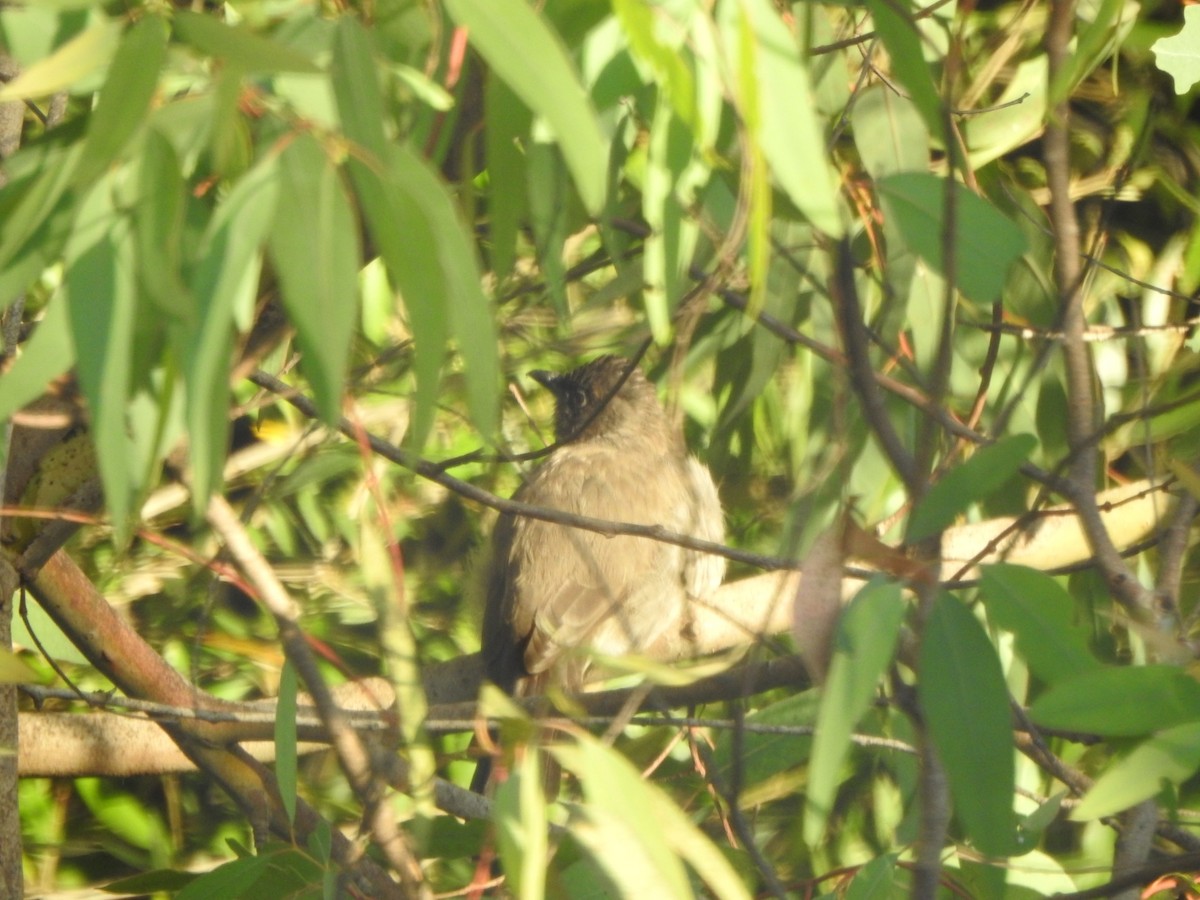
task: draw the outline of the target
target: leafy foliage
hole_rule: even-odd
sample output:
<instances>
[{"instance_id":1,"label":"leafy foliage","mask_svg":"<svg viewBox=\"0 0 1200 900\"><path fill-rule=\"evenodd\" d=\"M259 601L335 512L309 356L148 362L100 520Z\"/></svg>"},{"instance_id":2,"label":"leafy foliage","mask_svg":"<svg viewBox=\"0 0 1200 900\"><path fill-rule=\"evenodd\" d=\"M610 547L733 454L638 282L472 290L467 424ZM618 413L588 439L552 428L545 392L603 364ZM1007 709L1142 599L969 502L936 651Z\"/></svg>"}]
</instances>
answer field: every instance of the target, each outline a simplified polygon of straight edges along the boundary
<instances>
[{"instance_id":1,"label":"leafy foliage","mask_svg":"<svg viewBox=\"0 0 1200 900\"><path fill-rule=\"evenodd\" d=\"M20 149L5 160L0 200L0 304L24 331L0 378L0 416L17 422L45 390L86 409L53 450L5 446L6 466L39 471L6 506L5 559L17 567L43 531L28 509L73 509L92 475L103 482L104 508L65 550L171 667L220 700L279 699L267 733L275 765L249 794L229 772L20 785L28 882L43 889L92 884L193 896L323 896L366 889L342 834L360 824L374 839L367 859L415 891L484 890L497 857L515 896L742 896L765 890L848 896L932 895L925 875L977 897L1031 896L1092 886L1111 859L1103 817L1164 799L1159 836L1191 847L1166 814L1194 807L1200 692L1189 666L1196 597L1188 503L1164 499L1118 543L1137 555L1122 571L1088 538L1103 575L1034 572L979 546L980 582L940 583L937 542L960 523L1034 513L1059 493L1077 506L1108 483L1175 474L1190 485L1198 435L1192 297L1200 283L1196 127L1155 63L1188 90L1192 7L1181 35L1170 4L1084 3L1069 14L1074 53L1053 73L1044 42L1059 4L950 5L594 0L383 0L369 4L12 4L0 7L0 43L22 71L0 88L0 102L28 103ZM626 710L596 736L577 723L549 725L486 692L481 707L500 721L499 785L485 826L449 815L446 783L465 786L487 729L423 691L478 647L473 568L489 526L480 498L510 495L521 475L507 460L543 443L551 408L523 374L603 352L638 353L677 411L687 440L718 475L734 547L794 561L849 510L884 541L837 548L880 574L843 607L821 686L792 673L762 689L714 691L689 723ZM297 693L380 674L390 681L398 712L358 773L349 749L309 754ZM296 621L264 612L264 592L205 516L213 497L227 497L300 611ZM68 622L33 611L26 627L80 689L106 691L115 680ZM1083 223L1087 335L1061 329L1075 284L1060 284L1065 207ZM705 668L626 660L624 682L692 683L729 660ZM542 802L543 745L569 774L563 803ZM768 670L792 652L785 638L758 633L748 658ZM1081 380L1066 351L1087 337L1092 369ZM1018 544L1045 541L1061 511L1020 532ZM1069 120L1069 159L1054 163L1053 130ZM1167 603L1128 601L1140 578ZM1078 484L1079 459L1100 463L1102 477ZM1172 541L1138 544L1173 523ZM28 652L44 682L58 675Z\"/></svg>"}]
</instances>

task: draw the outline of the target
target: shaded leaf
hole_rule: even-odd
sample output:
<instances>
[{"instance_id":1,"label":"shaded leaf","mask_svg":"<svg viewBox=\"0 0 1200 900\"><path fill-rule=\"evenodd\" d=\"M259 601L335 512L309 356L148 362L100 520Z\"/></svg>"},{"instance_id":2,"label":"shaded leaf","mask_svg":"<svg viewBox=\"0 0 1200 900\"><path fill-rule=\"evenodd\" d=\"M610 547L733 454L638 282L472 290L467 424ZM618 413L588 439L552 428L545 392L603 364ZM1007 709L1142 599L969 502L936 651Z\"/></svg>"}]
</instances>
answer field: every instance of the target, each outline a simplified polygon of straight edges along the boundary
<instances>
[{"instance_id":1,"label":"shaded leaf","mask_svg":"<svg viewBox=\"0 0 1200 900\"><path fill-rule=\"evenodd\" d=\"M910 4L891 2L887 0L866 0L866 5L870 9L877 33L889 53L893 72L905 87L925 122L929 134L941 135L944 130L941 114L942 103L930 68L925 60L919 31L909 12Z\"/></svg>"},{"instance_id":2,"label":"shaded leaf","mask_svg":"<svg viewBox=\"0 0 1200 900\"><path fill-rule=\"evenodd\" d=\"M180 328L184 356L189 447L193 473L192 501L198 513L205 509L210 493L219 486L229 440L228 385L235 313L240 303L253 302L257 287L263 245L274 217L279 185L275 156L268 156L234 185L211 218L201 243L199 261L189 282L195 305L196 326Z\"/></svg>"},{"instance_id":3,"label":"shaded leaf","mask_svg":"<svg viewBox=\"0 0 1200 900\"><path fill-rule=\"evenodd\" d=\"M91 414L91 429L107 506L120 536L126 533L132 500L138 486L128 438L125 405L131 391L132 363L135 353L133 338L137 322L137 297L133 274L133 242L128 220L115 209L116 178L101 178L81 204L78 225L67 244L64 282L79 380Z\"/></svg>"},{"instance_id":4,"label":"shaded leaf","mask_svg":"<svg viewBox=\"0 0 1200 900\"><path fill-rule=\"evenodd\" d=\"M244 25L227 25L211 15L178 10L173 19L175 36L203 54L223 58L237 65L240 70L249 73L294 72L316 72L320 69L306 55L260 35Z\"/></svg>"},{"instance_id":5,"label":"shaded leaf","mask_svg":"<svg viewBox=\"0 0 1200 900\"><path fill-rule=\"evenodd\" d=\"M919 669L918 693L922 712L948 777L955 811L966 833L984 853L1006 855L1016 850L1013 803L1015 783L1009 696L999 659L983 628L968 609L954 597L942 592L935 600L922 636Z\"/></svg>"},{"instance_id":6,"label":"shaded leaf","mask_svg":"<svg viewBox=\"0 0 1200 900\"><path fill-rule=\"evenodd\" d=\"M954 522L957 516L974 504L985 499L1005 484L1019 469L1038 443L1034 435L1020 434L1001 439L995 443L978 449L968 460L952 469L934 485L922 499L909 519L905 537L907 543L914 544L943 530Z\"/></svg>"},{"instance_id":7,"label":"shaded leaf","mask_svg":"<svg viewBox=\"0 0 1200 900\"><path fill-rule=\"evenodd\" d=\"M88 122L88 134L75 178L82 182L89 182L116 158L132 135L144 124L147 112L158 85L159 72L166 57L167 31L164 21L156 15L147 15L136 22L123 37L112 60L106 81Z\"/></svg>"},{"instance_id":8,"label":"shaded leaf","mask_svg":"<svg viewBox=\"0 0 1200 900\"><path fill-rule=\"evenodd\" d=\"M274 740L276 754L275 769L281 800L289 822L294 822L297 797L297 724L296 720L297 706L298 680L296 670L290 661L285 661L280 676L275 719Z\"/></svg>"},{"instance_id":9,"label":"shaded leaf","mask_svg":"<svg viewBox=\"0 0 1200 900\"><path fill-rule=\"evenodd\" d=\"M956 229L953 239L956 267L957 287L970 298L980 302L990 302L1000 295L1010 267L1026 249L1025 237L1016 225L985 200L958 184L932 174L910 172L894 174L879 180L877 184L885 215L894 217L907 245L936 271L943 274L943 232L944 192L949 184L957 192Z\"/></svg>"},{"instance_id":10,"label":"shaded leaf","mask_svg":"<svg viewBox=\"0 0 1200 900\"><path fill-rule=\"evenodd\" d=\"M926 125L912 100L899 94L883 84L876 84L858 92L850 113L855 144L865 169L875 180L898 172L913 171L927 171L929 166L930 141Z\"/></svg>"},{"instance_id":11,"label":"shaded leaf","mask_svg":"<svg viewBox=\"0 0 1200 900\"><path fill-rule=\"evenodd\" d=\"M1026 567L997 563L983 568L981 590L991 619L997 626L1013 633L1016 637L1017 649L1035 675L1047 682L1056 682L1098 667L1099 663L1088 649L1086 632L1073 623L1077 605L1059 583L1049 576Z\"/></svg>"},{"instance_id":12,"label":"shaded leaf","mask_svg":"<svg viewBox=\"0 0 1200 900\"><path fill-rule=\"evenodd\" d=\"M16 412L42 394L49 383L74 365L74 352L66 302L60 298L49 303L37 329L23 347L21 354L0 380L0 421L6 421Z\"/></svg>"},{"instance_id":13,"label":"shaded leaf","mask_svg":"<svg viewBox=\"0 0 1200 900\"><path fill-rule=\"evenodd\" d=\"M453 333L465 362L468 404L475 425L485 434L493 433L498 415L496 392L499 361L493 311L481 287L482 278L471 239L447 190L427 163L407 148L386 145L379 125L381 102L371 62L372 50L369 39L353 19L342 18L334 47L335 92L346 135L382 158L368 163L351 155L347 166L372 236L405 303L414 340L414 362L417 390L411 435L420 444L431 426L447 339Z\"/></svg>"},{"instance_id":14,"label":"shaded leaf","mask_svg":"<svg viewBox=\"0 0 1200 900\"><path fill-rule=\"evenodd\" d=\"M1181 724L1200 721L1200 683L1179 668L1163 665L1130 667L1103 667L1056 683L1031 706L1030 713L1035 722L1048 727L1114 737L1143 735Z\"/></svg>"}]
</instances>

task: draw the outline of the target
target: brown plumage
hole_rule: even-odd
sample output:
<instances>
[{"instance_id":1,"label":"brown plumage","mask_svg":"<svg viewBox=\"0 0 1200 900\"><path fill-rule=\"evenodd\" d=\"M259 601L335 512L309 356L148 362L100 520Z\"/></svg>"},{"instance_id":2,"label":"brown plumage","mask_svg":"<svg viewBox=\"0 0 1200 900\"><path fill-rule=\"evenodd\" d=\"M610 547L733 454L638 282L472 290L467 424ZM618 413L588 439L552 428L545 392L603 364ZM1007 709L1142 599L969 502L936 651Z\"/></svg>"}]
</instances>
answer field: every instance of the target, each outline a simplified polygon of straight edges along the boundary
<instances>
[{"instance_id":1,"label":"brown plumage","mask_svg":"<svg viewBox=\"0 0 1200 900\"><path fill-rule=\"evenodd\" d=\"M486 676L507 692L536 693L552 678L568 690L580 687L589 668L588 650L611 656L633 653L655 654L655 646L688 626L690 602L708 596L720 585L725 566L723 559L645 538L601 534L523 517L502 516L495 530L483 632L483 656ZM529 477L513 498L522 502L595 518L650 525L714 541L724 540L723 519L717 492L707 468L686 452L683 441L657 400L654 387L626 361L607 355L562 375L534 371L532 377L553 392L556 402L556 437L562 443Z\"/></svg>"}]
</instances>

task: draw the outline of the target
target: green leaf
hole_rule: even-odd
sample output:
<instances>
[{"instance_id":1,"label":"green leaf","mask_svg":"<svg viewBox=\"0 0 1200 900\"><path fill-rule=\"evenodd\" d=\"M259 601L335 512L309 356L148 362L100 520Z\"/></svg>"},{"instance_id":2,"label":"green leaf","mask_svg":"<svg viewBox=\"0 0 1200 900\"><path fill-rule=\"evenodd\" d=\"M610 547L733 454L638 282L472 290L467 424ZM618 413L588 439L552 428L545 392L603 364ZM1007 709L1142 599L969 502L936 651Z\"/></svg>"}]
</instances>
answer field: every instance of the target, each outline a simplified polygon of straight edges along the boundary
<instances>
[{"instance_id":1,"label":"green leaf","mask_svg":"<svg viewBox=\"0 0 1200 900\"><path fill-rule=\"evenodd\" d=\"M693 895L680 860L687 862L718 898L749 898L750 894L728 861L664 791L652 783L646 782L627 760L595 738L583 734L577 744L556 746L551 749L563 766L576 774L583 788L587 803L578 807L568 829L585 845L615 883L625 888L628 896L663 897L684 897Z\"/></svg>"},{"instance_id":2,"label":"green leaf","mask_svg":"<svg viewBox=\"0 0 1200 900\"><path fill-rule=\"evenodd\" d=\"M359 227L337 171L316 139L306 133L296 136L279 158L279 187L274 224L269 239L270 253L280 280L284 303L297 330L297 339L303 354L301 367L313 387L316 404L326 422L333 422L341 415L341 401L350 342L357 317L357 274L360 266Z\"/></svg>"},{"instance_id":3,"label":"green leaf","mask_svg":"<svg viewBox=\"0 0 1200 900\"><path fill-rule=\"evenodd\" d=\"M285 662L281 672L277 701L274 734L276 757L276 776L280 793L280 798L289 822L294 822L297 797L297 726L296 719L297 709L298 677L290 660Z\"/></svg>"},{"instance_id":4,"label":"green leaf","mask_svg":"<svg viewBox=\"0 0 1200 900\"><path fill-rule=\"evenodd\" d=\"M226 25L211 15L183 11L175 12L174 23L175 36L203 54L222 58L234 64L241 70L248 73L301 72L315 73L321 69L304 54L259 35L244 25Z\"/></svg>"},{"instance_id":5,"label":"green leaf","mask_svg":"<svg viewBox=\"0 0 1200 900\"><path fill-rule=\"evenodd\" d=\"M130 395L138 303L134 279L133 242L128 219L116 210L117 177L101 178L80 205L77 227L67 243L64 282L80 384L92 414L91 429L107 506L121 540L127 532L133 497L139 485L127 435L126 402Z\"/></svg>"},{"instance_id":6,"label":"green leaf","mask_svg":"<svg viewBox=\"0 0 1200 900\"><path fill-rule=\"evenodd\" d=\"M1200 721L1200 683L1178 667L1164 665L1100 668L1057 683L1031 706L1030 713L1035 722L1047 727L1114 737L1142 736L1175 725Z\"/></svg>"},{"instance_id":7,"label":"green leaf","mask_svg":"<svg viewBox=\"0 0 1200 900\"><path fill-rule=\"evenodd\" d=\"M0 421L7 421L16 412L43 393L50 382L71 368L74 363L74 347L72 343L66 302L57 297L47 305L43 318L10 369L0 380Z\"/></svg>"},{"instance_id":8,"label":"green leaf","mask_svg":"<svg viewBox=\"0 0 1200 900\"><path fill-rule=\"evenodd\" d=\"M490 228L490 263L497 280L502 283L512 273L516 259L518 235L528 213L527 172L526 156L521 147L528 144L532 118L528 109L503 81L489 78L485 87L485 105L488 124L485 130Z\"/></svg>"},{"instance_id":9,"label":"green leaf","mask_svg":"<svg viewBox=\"0 0 1200 900\"><path fill-rule=\"evenodd\" d=\"M929 134L941 135L945 132L941 113L942 103L930 67L926 62L921 38L916 24L908 11L910 3L891 0L865 0L871 12L876 32L887 50L891 61L892 71L905 87L925 122Z\"/></svg>"},{"instance_id":10,"label":"green leaf","mask_svg":"<svg viewBox=\"0 0 1200 900\"><path fill-rule=\"evenodd\" d=\"M1098 668L1099 663L1088 649L1086 631L1075 624L1076 603L1054 578L1026 567L1006 564L997 564L983 567L981 591L992 621L999 627L1014 634L1018 651L1037 677L1050 684Z\"/></svg>"},{"instance_id":11,"label":"green leaf","mask_svg":"<svg viewBox=\"0 0 1200 900\"><path fill-rule=\"evenodd\" d=\"M736 743L728 730L717 735L714 757L718 770L727 782L735 778L735 769L742 783L749 787L758 786L780 774L799 767L810 757L813 738L807 733L777 733L748 731ZM758 726L784 726L794 729L814 730L819 708L818 691L809 690L793 694L749 713L746 717L746 723Z\"/></svg>"},{"instance_id":12,"label":"green leaf","mask_svg":"<svg viewBox=\"0 0 1200 900\"><path fill-rule=\"evenodd\" d=\"M795 38L768 0L747 0L741 5L755 37L754 74L758 85L761 148L775 178L791 200L813 225L831 237L840 237L845 231L838 202L836 184L825 147L824 129L817 121L815 101L807 68L803 61Z\"/></svg>"},{"instance_id":13,"label":"green leaf","mask_svg":"<svg viewBox=\"0 0 1200 900\"><path fill-rule=\"evenodd\" d=\"M101 19L87 29L56 49L51 55L31 65L16 78L0 89L0 103L46 96L72 88L79 82L98 71L108 64L117 48L121 27L120 22L108 19Z\"/></svg>"},{"instance_id":14,"label":"green leaf","mask_svg":"<svg viewBox=\"0 0 1200 900\"><path fill-rule=\"evenodd\" d=\"M447 0L446 7L456 22L467 29L472 43L499 77L505 81L529 108L544 118L561 148L579 194L589 213L597 215L604 204L607 143L600 130L593 106L560 39L533 6L523 0Z\"/></svg>"},{"instance_id":15,"label":"green leaf","mask_svg":"<svg viewBox=\"0 0 1200 900\"><path fill-rule=\"evenodd\" d=\"M885 85L872 85L857 93L849 115L855 144L865 169L876 180L897 172L928 171L930 148L929 133L917 107L912 100L897 93Z\"/></svg>"},{"instance_id":16,"label":"green leaf","mask_svg":"<svg viewBox=\"0 0 1200 900\"><path fill-rule=\"evenodd\" d=\"M166 56L167 30L164 22L159 16L147 15L134 24L124 36L113 58L106 81L89 120L88 135L75 177L79 183L85 184L93 180L116 158L130 138L144 123L158 84L158 75Z\"/></svg>"},{"instance_id":17,"label":"green leaf","mask_svg":"<svg viewBox=\"0 0 1200 900\"><path fill-rule=\"evenodd\" d=\"M351 155L347 167L374 240L405 303L414 340L414 366L417 384L411 439L419 445L431 429L447 340L452 333L457 339L465 364L469 410L476 425L485 435L493 433L498 414L496 397L499 361L493 311L481 288L482 279L472 240L446 188L426 163L405 147L393 147L385 141L380 126L382 104L373 66L373 52L368 36L355 21L346 16L339 22L333 60L335 94L346 136L380 158L369 163Z\"/></svg>"},{"instance_id":18,"label":"green leaf","mask_svg":"<svg viewBox=\"0 0 1200 900\"><path fill-rule=\"evenodd\" d=\"M907 543L912 544L938 533L953 523L957 516L975 503L985 499L1005 484L1019 469L1037 444L1036 438L1028 433L1004 438L991 445L979 448L968 460L954 468L932 487L913 512L909 520L905 537Z\"/></svg>"},{"instance_id":19,"label":"green leaf","mask_svg":"<svg viewBox=\"0 0 1200 900\"><path fill-rule=\"evenodd\" d=\"M399 282L411 316L417 306L430 306L439 302L448 309L450 329L465 364L467 402L473 423L485 435L494 435L498 419L497 399L499 366L498 339L494 309L481 287L482 280L473 242L446 188L426 162L406 147L394 147L389 154L389 186L394 191L402 192L407 210L401 224L409 223L427 235L435 250L432 257L417 257L417 245L411 245L409 266L435 266L442 285L440 292L428 297L412 294L404 281Z\"/></svg>"},{"instance_id":20,"label":"green leaf","mask_svg":"<svg viewBox=\"0 0 1200 900\"><path fill-rule=\"evenodd\" d=\"M643 244L644 290L648 324L657 341L664 345L670 338L670 313L692 284L688 274L699 234L698 225L676 192L692 157L692 136L668 104L658 104L651 124L643 187L643 214L651 231Z\"/></svg>"},{"instance_id":21,"label":"green leaf","mask_svg":"<svg viewBox=\"0 0 1200 900\"><path fill-rule=\"evenodd\" d=\"M228 386L235 312L240 304L252 303L258 287L262 248L274 219L279 187L276 157L270 155L235 183L210 220L201 244L199 261L189 282L195 305L195 326L179 328L184 356L190 455L193 475L192 497L197 514L204 510L211 492L219 486L228 446Z\"/></svg>"},{"instance_id":22,"label":"green leaf","mask_svg":"<svg viewBox=\"0 0 1200 900\"><path fill-rule=\"evenodd\" d=\"M986 201L959 184L929 173L910 172L891 175L879 180L877 186L885 215L894 218L908 246L938 272L944 274L943 255L943 229L944 191L949 183L957 193L956 230L953 239L956 267L957 287L970 298L979 302L991 302L1000 295L1010 267L1026 249L1025 236L1015 224Z\"/></svg>"},{"instance_id":23,"label":"green leaf","mask_svg":"<svg viewBox=\"0 0 1200 900\"><path fill-rule=\"evenodd\" d=\"M669 43L660 36L658 29L663 20L668 18L661 8L635 0L614 0L613 9L629 41L629 48L633 55L653 71L654 80L659 84L677 116L686 123L696 136L704 135L705 129L698 118L695 81L688 57L679 45L687 35L679 35L679 40Z\"/></svg>"},{"instance_id":24,"label":"green leaf","mask_svg":"<svg viewBox=\"0 0 1200 900\"><path fill-rule=\"evenodd\" d=\"M805 800L804 838L810 847L815 847L823 836L841 775L841 766L850 749L852 731L871 704L880 678L891 663L905 612L905 605L898 584L877 580L866 585L842 612L835 635L833 656L822 692Z\"/></svg>"},{"instance_id":25,"label":"green leaf","mask_svg":"<svg viewBox=\"0 0 1200 900\"><path fill-rule=\"evenodd\" d=\"M72 122L55 130L44 139L24 147L5 163L11 180L0 192L0 264L8 277L10 268L23 267L31 260L37 267L28 273L28 280L34 278L48 261L45 252L49 235L40 229L56 221L65 235L79 198L71 191L75 169L82 152L79 124ZM13 298L5 295L0 301L0 306L6 305Z\"/></svg>"},{"instance_id":26,"label":"green leaf","mask_svg":"<svg viewBox=\"0 0 1200 900\"><path fill-rule=\"evenodd\" d=\"M954 597L942 592L935 600L921 639L918 692L922 712L940 759L945 768L958 818L966 833L985 854L1006 855L1016 850L1014 805L1015 777L1009 696L999 659L983 628L968 609Z\"/></svg>"},{"instance_id":27,"label":"green leaf","mask_svg":"<svg viewBox=\"0 0 1200 900\"><path fill-rule=\"evenodd\" d=\"M545 877L549 859L546 806L539 763L541 754L531 749L515 764L509 776L496 790L492 817L496 830L497 846L509 880L509 888L519 900L537 900L545 895Z\"/></svg>"},{"instance_id":28,"label":"green leaf","mask_svg":"<svg viewBox=\"0 0 1200 900\"><path fill-rule=\"evenodd\" d=\"M1087 821L1120 812L1158 794L1165 783L1179 785L1193 775L1200 766L1200 723L1188 723L1164 730L1144 741L1127 756L1111 765L1096 781L1077 807L1070 813L1074 821Z\"/></svg>"},{"instance_id":29,"label":"green leaf","mask_svg":"<svg viewBox=\"0 0 1200 900\"><path fill-rule=\"evenodd\" d=\"M138 166L139 182L139 200L134 211L134 226L138 252L138 276L142 287L156 306L172 318L194 324L194 312L188 291L181 274L181 249L183 234L186 188L174 148L165 137L155 130L147 132Z\"/></svg>"},{"instance_id":30,"label":"green leaf","mask_svg":"<svg viewBox=\"0 0 1200 900\"><path fill-rule=\"evenodd\" d=\"M332 69L332 81L339 115L345 135L368 154L368 164L377 172L381 171L387 151L388 143L383 127L384 109L376 72L376 54L369 33L354 16L343 16L338 19L334 37Z\"/></svg>"},{"instance_id":31,"label":"green leaf","mask_svg":"<svg viewBox=\"0 0 1200 900\"><path fill-rule=\"evenodd\" d=\"M1155 54L1157 67L1173 76L1176 94L1185 94L1200 78L1200 7L1185 5L1182 9L1184 20L1183 26L1178 33L1170 37L1160 39L1153 44L1150 50Z\"/></svg>"}]
</instances>

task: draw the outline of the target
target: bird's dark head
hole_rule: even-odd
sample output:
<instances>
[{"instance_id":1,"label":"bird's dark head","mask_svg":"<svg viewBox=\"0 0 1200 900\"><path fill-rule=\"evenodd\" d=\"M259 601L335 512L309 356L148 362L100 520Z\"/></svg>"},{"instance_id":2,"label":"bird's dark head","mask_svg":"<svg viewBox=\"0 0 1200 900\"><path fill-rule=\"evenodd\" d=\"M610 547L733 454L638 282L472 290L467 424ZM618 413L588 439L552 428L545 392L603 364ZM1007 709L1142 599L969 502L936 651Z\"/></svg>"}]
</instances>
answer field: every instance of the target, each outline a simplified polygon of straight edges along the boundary
<instances>
[{"instance_id":1,"label":"bird's dark head","mask_svg":"<svg viewBox=\"0 0 1200 900\"><path fill-rule=\"evenodd\" d=\"M558 441L576 440L618 435L647 427L664 418L653 387L636 367L632 367L628 360L606 355L565 373L555 373L539 370L531 372L530 376L553 393L556 404L555 434Z\"/></svg>"}]
</instances>

